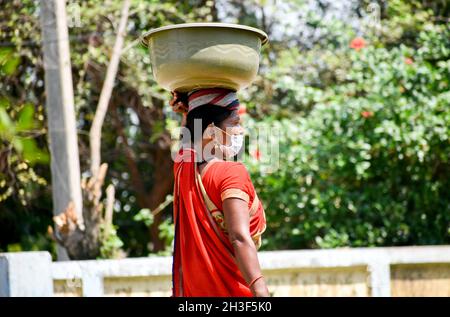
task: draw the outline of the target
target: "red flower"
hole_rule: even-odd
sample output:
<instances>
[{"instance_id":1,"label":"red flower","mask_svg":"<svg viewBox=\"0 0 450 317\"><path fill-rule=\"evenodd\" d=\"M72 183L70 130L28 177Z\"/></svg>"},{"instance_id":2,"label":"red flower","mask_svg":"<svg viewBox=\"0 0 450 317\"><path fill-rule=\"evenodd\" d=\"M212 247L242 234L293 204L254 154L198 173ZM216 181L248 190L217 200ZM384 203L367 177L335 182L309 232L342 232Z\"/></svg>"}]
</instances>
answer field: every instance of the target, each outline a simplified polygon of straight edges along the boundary
<instances>
[{"instance_id":1,"label":"red flower","mask_svg":"<svg viewBox=\"0 0 450 317\"><path fill-rule=\"evenodd\" d=\"M366 46L366 43L364 39L360 37L357 37L352 40L350 44L350 48L355 49L357 51L358 51Z\"/></svg>"},{"instance_id":2,"label":"red flower","mask_svg":"<svg viewBox=\"0 0 450 317\"><path fill-rule=\"evenodd\" d=\"M247 113L246 108L245 106L241 104L238 110L238 114L241 115L243 115Z\"/></svg>"},{"instance_id":3,"label":"red flower","mask_svg":"<svg viewBox=\"0 0 450 317\"><path fill-rule=\"evenodd\" d=\"M259 161L261 157L261 153L260 153L259 149L255 149L257 150L254 150L251 154L252 157L258 161Z\"/></svg>"},{"instance_id":4,"label":"red flower","mask_svg":"<svg viewBox=\"0 0 450 317\"><path fill-rule=\"evenodd\" d=\"M361 113L362 117L367 118L369 118L373 116L374 114L373 112L369 111L362 111Z\"/></svg>"},{"instance_id":5,"label":"red flower","mask_svg":"<svg viewBox=\"0 0 450 317\"><path fill-rule=\"evenodd\" d=\"M405 58L404 62L408 65L414 64L413 63L413 59L408 57L406 58Z\"/></svg>"}]
</instances>

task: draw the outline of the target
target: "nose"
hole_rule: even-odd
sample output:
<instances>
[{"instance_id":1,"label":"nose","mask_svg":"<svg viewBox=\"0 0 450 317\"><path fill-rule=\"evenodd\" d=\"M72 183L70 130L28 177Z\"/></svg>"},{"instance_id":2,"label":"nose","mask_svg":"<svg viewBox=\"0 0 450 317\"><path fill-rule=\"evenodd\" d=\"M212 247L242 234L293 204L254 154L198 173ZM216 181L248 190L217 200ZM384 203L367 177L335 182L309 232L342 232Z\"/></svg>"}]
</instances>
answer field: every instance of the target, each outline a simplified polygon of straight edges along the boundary
<instances>
[{"instance_id":1,"label":"nose","mask_svg":"<svg viewBox=\"0 0 450 317\"><path fill-rule=\"evenodd\" d=\"M243 134L245 133L245 129L241 126L235 126L237 127L233 128L233 133L236 134Z\"/></svg>"}]
</instances>

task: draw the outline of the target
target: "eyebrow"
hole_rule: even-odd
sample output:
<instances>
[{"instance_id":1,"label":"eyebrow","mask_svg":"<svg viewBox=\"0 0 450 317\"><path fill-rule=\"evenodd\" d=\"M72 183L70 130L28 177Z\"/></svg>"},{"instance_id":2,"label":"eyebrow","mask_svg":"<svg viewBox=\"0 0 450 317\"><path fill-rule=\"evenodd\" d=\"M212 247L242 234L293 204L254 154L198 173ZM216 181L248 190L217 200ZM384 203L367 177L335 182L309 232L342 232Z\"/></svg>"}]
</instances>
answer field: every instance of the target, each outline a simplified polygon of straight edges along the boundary
<instances>
[{"instance_id":1,"label":"eyebrow","mask_svg":"<svg viewBox=\"0 0 450 317\"><path fill-rule=\"evenodd\" d=\"M241 123L241 119L240 115L236 114L234 114L228 118L228 124Z\"/></svg>"}]
</instances>

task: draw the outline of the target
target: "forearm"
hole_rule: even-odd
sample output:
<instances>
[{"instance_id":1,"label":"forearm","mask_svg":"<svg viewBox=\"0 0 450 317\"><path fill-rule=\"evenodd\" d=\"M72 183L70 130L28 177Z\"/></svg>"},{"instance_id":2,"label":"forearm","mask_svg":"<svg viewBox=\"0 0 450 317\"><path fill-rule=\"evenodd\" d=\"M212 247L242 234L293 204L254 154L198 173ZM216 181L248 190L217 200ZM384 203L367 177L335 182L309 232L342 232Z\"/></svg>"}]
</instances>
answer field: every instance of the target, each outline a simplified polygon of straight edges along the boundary
<instances>
[{"instance_id":1,"label":"forearm","mask_svg":"<svg viewBox=\"0 0 450 317\"><path fill-rule=\"evenodd\" d=\"M227 224L227 228L229 233L229 238L234 248L236 263L244 278L249 285L251 291L254 296L269 296L269 294L264 278L260 278L262 274L257 254L256 247L251 237L249 230L249 215L247 202L238 198L229 198L224 200L224 204L225 220Z\"/></svg>"},{"instance_id":2,"label":"forearm","mask_svg":"<svg viewBox=\"0 0 450 317\"><path fill-rule=\"evenodd\" d=\"M252 282L256 278L262 276L262 274L259 262L257 255L257 251L253 241L250 237L244 238L231 240L234 248L236 261L239 268L244 278L248 283ZM254 296L269 296L266 284L264 278L260 278L252 284L250 288Z\"/></svg>"}]
</instances>

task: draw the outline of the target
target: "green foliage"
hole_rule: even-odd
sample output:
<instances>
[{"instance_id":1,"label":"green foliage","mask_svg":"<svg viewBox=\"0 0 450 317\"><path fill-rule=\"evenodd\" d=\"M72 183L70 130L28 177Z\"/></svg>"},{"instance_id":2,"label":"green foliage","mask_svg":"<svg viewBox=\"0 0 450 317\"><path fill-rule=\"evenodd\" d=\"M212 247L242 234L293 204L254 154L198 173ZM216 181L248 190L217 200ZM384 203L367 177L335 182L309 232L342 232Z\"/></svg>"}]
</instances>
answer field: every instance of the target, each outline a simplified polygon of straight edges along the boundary
<instances>
[{"instance_id":1,"label":"green foliage","mask_svg":"<svg viewBox=\"0 0 450 317\"><path fill-rule=\"evenodd\" d=\"M103 224L100 229L100 233L101 237L102 245L100 249L100 258L105 259L112 259L119 258L123 257L123 252L121 248L125 245L124 244L117 234L117 226L112 225L106 230L106 226Z\"/></svg>"},{"instance_id":2,"label":"green foliage","mask_svg":"<svg viewBox=\"0 0 450 317\"><path fill-rule=\"evenodd\" d=\"M156 255L170 255L172 252L172 245L174 238L175 233L174 226L172 219L168 218L161 222L158 227L159 233L159 237L164 241L165 245L165 250L159 251ZM143 222L148 229L154 222L154 216L151 210L147 208L143 208L132 219L138 222ZM167 205L173 201L172 195L168 195L163 203L155 209L156 211L164 209Z\"/></svg>"},{"instance_id":3,"label":"green foliage","mask_svg":"<svg viewBox=\"0 0 450 317\"><path fill-rule=\"evenodd\" d=\"M170 219L166 219L158 227L160 231L159 235L161 239L165 241L166 248L165 252L172 252L172 244L174 239L175 233L173 221Z\"/></svg>"},{"instance_id":4,"label":"green foliage","mask_svg":"<svg viewBox=\"0 0 450 317\"><path fill-rule=\"evenodd\" d=\"M36 174L32 166L39 163L44 164L48 163L49 157L47 151L40 149L33 138L34 135L42 134L42 130L38 129L34 117L34 108L31 104L27 103L21 106L13 107L5 97L0 97L0 143L2 147L0 151L0 160L5 161L5 163L0 170L0 202L5 200L15 193L22 205L26 205L29 200L33 197L33 189L41 185L46 185L46 180Z\"/></svg>"},{"instance_id":5,"label":"green foliage","mask_svg":"<svg viewBox=\"0 0 450 317\"><path fill-rule=\"evenodd\" d=\"M38 241L36 230L45 231L52 218L51 187L42 185L50 184L51 177L47 151L48 147L45 114L44 70L42 56L39 1L26 0L22 1L1 1L0 20L0 132L0 226L5 234L0 233L0 248L5 249L14 242L23 246L21 236L32 235ZM150 158L159 141L158 137L165 126L162 106L170 96L155 84L150 72L150 63L147 50L139 42L138 37L145 31L168 24L190 22L209 17L211 9L203 8L201 14L198 9L201 3L170 1L147 1L132 1L123 52L111 103L115 105L132 151L137 153L136 160L142 179L146 191L152 187L154 164ZM99 1L67 1L67 8L72 72L80 158L80 168L82 172L89 170L89 142L88 135L113 45L123 1L119 0ZM108 163L109 167L106 183L114 183L116 189L115 220L118 235L125 244L124 248L129 256L138 256L147 253L148 229L139 223L130 220L132 216L127 211L142 209L142 200L136 199L136 193L130 183L130 171L123 146L117 135L117 127L112 124L111 116L109 111L102 130L102 159ZM148 122L156 122L156 128L153 132L150 123L143 127L131 117L144 107L148 113ZM32 230L24 230L23 222L31 215L41 221ZM10 225L9 235L2 229ZM135 100L135 109L130 104L130 100ZM20 119L21 108L26 109ZM122 96L126 102L117 99ZM32 113L32 126L29 122Z\"/></svg>"},{"instance_id":6,"label":"green foliage","mask_svg":"<svg viewBox=\"0 0 450 317\"><path fill-rule=\"evenodd\" d=\"M0 49L0 74L3 75L9 76L14 74L20 62L20 56L17 55L12 48L8 47L3 47L1 48Z\"/></svg>"},{"instance_id":7,"label":"green foliage","mask_svg":"<svg viewBox=\"0 0 450 317\"><path fill-rule=\"evenodd\" d=\"M34 107L30 104L24 104L18 113L17 111L16 120L11 119L6 109L12 109L9 107L4 107L0 108L0 140L10 143L18 153L22 156L24 160L32 164L39 163L49 163L49 156L47 152L38 148L34 139L33 138L33 129L35 125L34 118ZM2 103L3 105L8 104L5 98Z\"/></svg>"},{"instance_id":8,"label":"green foliage","mask_svg":"<svg viewBox=\"0 0 450 317\"><path fill-rule=\"evenodd\" d=\"M149 227L153 224L154 220L154 217L150 210L147 208L143 208L145 209L142 209L132 218L136 221L141 221L148 227Z\"/></svg>"},{"instance_id":9,"label":"green foliage","mask_svg":"<svg viewBox=\"0 0 450 317\"><path fill-rule=\"evenodd\" d=\"M166 247L165 250L159 251L156 255L170 255L172 252L172 246L173 240L175 236L175 230L172 219L168 218L163 221L158 227L159 233L159 237L163 240ZM147 228L148 228L152 225L154 221L154 217L152 212L148 208L144 208L139 211L133 218L133 220L144 223ZM163 208L168 204L167 201L171 202L171 196L168 197L170 198L163 203L157 208Z\"/></svg>"},{"instance_id":10,"label":"green foliage","mask_svg":"<svg viewBox=\"0 0 450 317\"><path fill-rule=\"evenodd\" d=\"M7 245L5 252L17 252L34 251L38 251L47 250L56 255L56 243L50 242L47 236L43 234L38 234L35 236L26 236L22 237L20 243L14 243Z\"/></svg>"},{"instance_id":11,"label":"green foliage","mask_svg":"<svg viewBox=\"0 0 450 317\"><path fill-rule=\"evenodd\" d=\"M436 244L449 242L448 158L449 154L449 7L446 1L396 0L380 1L382 17L379 25L367 25L358 28L344 18L323 18L327 5L316 5L316 10L310 10L309 1L282 1L275 11L282 10L284 4L290 6L290 13L308 12L301 20L304 26L273 32L281 24L268 9L268 1L244 2L228 1L227 20L261 28L269 33L270 43L262 48L260 71L255 83L238 94L251 116L245 124L256 126L262 123L272 124L286 132L281 144L280 168L272 173L262 170L260 162L253 160L248 162L255 185L266 208L269 229L263 237L264 247L270 249L377 245ZM154 184L156 149L179 122L179 118L171 115L167 105L170 95L159 87L152 78L148 52L137 40L143 31L174 23L218 21L214 1L178 1L134 0L131 6L124 48L110 106L102 131L102 157L109 165L106 183L113 183L116 189L115 226L110 232L102 249L102 258L121 256L119 249L123 248L128 256L148 255L149 227L154 221L145 198ZM45 233L52 216L50 173L44 105L45 97L38 0L1 1L0 22L0 249L5 250L54 250L55 245ZM69 32L81 171L89 170L89 132L114 41L122 0L88 1L68 1L68 19L80 23L70 27ZM161 254L169 254L173 238L169 204L165 201L159 234L167 247ZM357 51L349 47L355 37L363 37L366 45ZM370 1L355 1L356 15L361 16ZM114 108L123 129L123 136L118 136L118 126L111 115ZM133 177L130 167L131 158L136 163L138 182ZM144 199L138 197L138 190L144 191Z\"/></svg>"},{"instance_id":12,"label":"green foliage","mask_svg":"<svg viewBox=\"0 0 450 317\"><path fill-rule=\"evenodd\" d=\"M36 169L49 164L49 155L42 143L46 132L43 122L44 117L42 104L35 105L33 101L37 99L37 95L31 87L38 84L31 79L36 75L36 67L29 68L25 66L37 62L30 49L23 49L23 42L31 37L35 39L39 37L39 33L32 31L34 27L33 23L34 5L31 1L21 1L19 10L17 10L18 3L8 2L2 3L2 10L0 14L1 25L0 40L2 44L0 48L0 202L4 207L6 199L13 199L17 205L13 210L17 211L31 204L31 200L38 195L38 189L47 184L46 178L41 175ZM6 212L8 207L2 208Z\"/></svg>"},{"instance_id":13,"label":"green foliage","mask_svg":"<svg viewBox=\"0 0 450 317\"><path fill-rule=\"evenodd\" d=\"M444 244L450 242L449 160L450 114L450 30L447 25L427 23L417 35L417 47L398 46L392 47L375 46L370 42L357 51L347 47L341 49L339 66L330 67L329 71L342 74L326 87L303 89L309 85L293 77L302 76L291 71L291 85L286 85L286 79L281 78L278 88L294 96L287 112L297 111L306 100L314 105L303 116L276 120L269 118L265 120L284 131L280 147L280 168L272 174L261 174L257 160L249 162L258 192L266 207L268 227L263 246L270 249L289 248L317 248L429 244ZM301 64L305 54L296 53L290 65ZM335 57L326 54L317 58L323 58L331 66Z\"/></svg>"}]
</instances>

